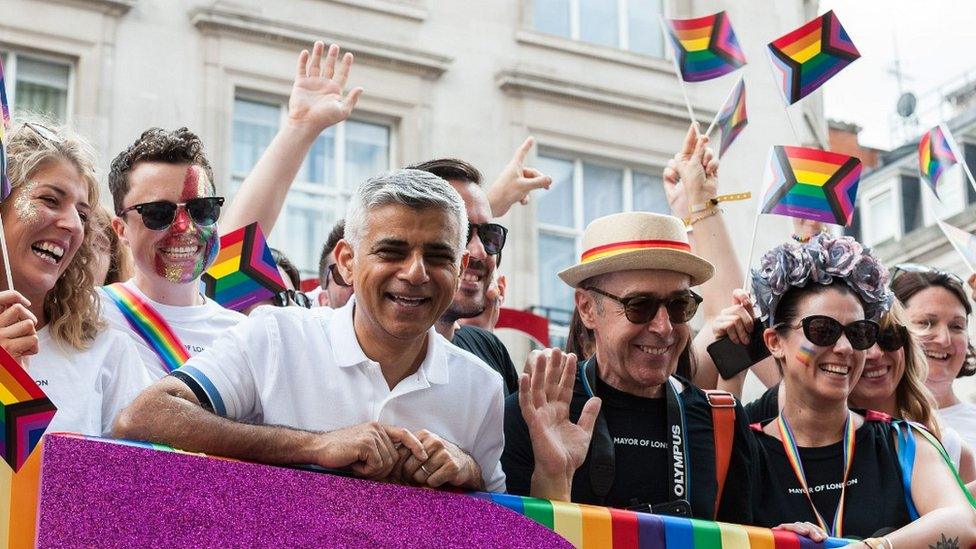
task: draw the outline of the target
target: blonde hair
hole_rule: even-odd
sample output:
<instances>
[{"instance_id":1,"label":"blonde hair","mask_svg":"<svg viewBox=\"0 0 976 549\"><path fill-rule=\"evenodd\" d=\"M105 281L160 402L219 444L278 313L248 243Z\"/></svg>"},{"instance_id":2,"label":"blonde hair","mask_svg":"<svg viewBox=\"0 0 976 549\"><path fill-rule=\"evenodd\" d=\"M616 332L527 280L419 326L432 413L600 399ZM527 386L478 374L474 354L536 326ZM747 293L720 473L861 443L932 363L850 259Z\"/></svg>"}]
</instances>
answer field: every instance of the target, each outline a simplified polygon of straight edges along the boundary
<instances>
[{"instance_id":1,"label":"blonde hair","mask_svg":"<svg viewBox=\"0 0 976 549\"><path fill-rule=\"evenodd\" d=\"M928 375L928 364L918 336L908 319L905 308L896 300L888 313L882 315L880 322L882 329L904 327L908 335L905 339L903 347L904 361L904 373L895 390L896 409L896 417L920 423L941 439L941 431L934 411L937 407L931 394L924 383Z\"/></svg>"},{"instance_id":2,"label":"blonde hair","mask_svg":"<svg viewBox=\"0 0 976 549\"><path fill-rule=\"evenodd\" d=\"M100 302L95 289L91 268L95 259L94 234L101 229L93 215L85 222L83 241L67 268L44 298L43 311L50 324L49 330L55 341L79 349L87 348L104 324L100 314ZM8 175L12 189L18 188L51 162L66 161L76 168L88 187L88 203L94 205L98 203L98 188L95 155L89 144L73 132L34 115L28 119L19 119L7 134L6 147ZM42 136L40 132L30 127L27 123L42 124L41 133L46 129L53 131L55 136Z\"/></svg>"}]
</instances>

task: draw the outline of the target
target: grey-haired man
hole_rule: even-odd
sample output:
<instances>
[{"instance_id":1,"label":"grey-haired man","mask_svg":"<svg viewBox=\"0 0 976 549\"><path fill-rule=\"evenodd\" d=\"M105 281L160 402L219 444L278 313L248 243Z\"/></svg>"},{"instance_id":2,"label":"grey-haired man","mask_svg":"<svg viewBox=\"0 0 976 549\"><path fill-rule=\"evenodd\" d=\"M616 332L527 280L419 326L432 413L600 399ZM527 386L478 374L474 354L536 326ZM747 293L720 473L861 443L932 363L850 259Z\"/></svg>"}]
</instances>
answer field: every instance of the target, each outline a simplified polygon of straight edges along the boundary
<instances>
[{"instance_id":1,"label":"grey-haired man","mask_svg":"<svg viewBox=\"0 0 976 549\"><path fill-rule=\"evenodd\" d=\"M504 492L505 480L499 461L502 450L503 396L497 373L466 352L451 345L431 328L452 301L467 259L464 238L468 233L464 204L456 190L437 176L416 170L400 170L366 181L354 196L346 217L345 237L334 250L340 275L358 288L354 297L343 309L262 308L217 341L213 347L189 360L184 366L145 391L116 421L115 435L165 443L188 450L270 463L310 463L329 468L347 468L360 476L434 486L447 484Z\"/></svg>"}]
</instances>

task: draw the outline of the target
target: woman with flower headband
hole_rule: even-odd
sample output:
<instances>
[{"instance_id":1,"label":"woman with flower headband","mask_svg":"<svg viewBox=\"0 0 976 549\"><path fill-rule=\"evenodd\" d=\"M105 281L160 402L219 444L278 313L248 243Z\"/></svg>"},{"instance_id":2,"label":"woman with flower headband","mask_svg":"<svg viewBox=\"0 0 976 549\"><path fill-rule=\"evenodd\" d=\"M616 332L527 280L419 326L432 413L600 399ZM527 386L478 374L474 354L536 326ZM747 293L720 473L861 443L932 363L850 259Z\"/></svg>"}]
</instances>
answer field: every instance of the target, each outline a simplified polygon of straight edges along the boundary
<instances>
[{"instance_id":1,"label":"woman with flower headband","mask_svg":"<svg viewBox=\"0 0 976 549\"><path fill-rule=\"evenodd\" d=\"M11 193L0 202L0 209L14 288L0 292L0 346L20 363L59 409L48 431L70 431L96 435L109 433L115 414L150 383L136 350L125 335L105 327L100 317L92 271L95 260L93 241L99 228L93 225L91 210L99 202L94 158L85 142L63 130L55 131L34 121L15 125L7 135L6 151Z\"/></svg>"},{"instance_id":2,"label":"woman with flower headband","mask_svg":"<svg viewBox=\"0 0 976 549\"><path fill-rule=\"evenodd\" d=\"M765 254L758 269L752 271L753 292L768 326L762 336L783 374L783 404L778 417L755 430L758 453L756 486L762 486L752 505L757 526L789 528L819 541L826 535L866 538L880 531L890 532L883 537L864 539L857 547L916 547L938 542L945 536L966 547L976 542L976 516L935 439L930 443L927 434L893 427L889 416L874 412L859 413L848 409L848 400L863 371L866 352L876 344L880 328L875 320L890 307L894 298L887 286L887 273L875 257L849 237L832 238L823 234L804 245L784 244ZM899 447L914 450L914 460L899 454ZM900 456L911 465L903 474Z\"/></svg>"},{"instance_id":3,"label":"woman with flower headband","mask_svg":"<svg viewBox=\"0 0 976 549\"><path fill-rule=\"evenodd\" d=\"M891 287L898 299L904 305L910 319L921 335L921 340L929 368L926 384L933 394L937 403L939 417L947 425L955 429L970 446L976 445L976 405L960 400L954 389L954 380L976 373L976 358L969 335L969 320L972 310L963 281L955 275L942 270L915 264L905 264L894 267Z\"/></svg>"}]
</instances>

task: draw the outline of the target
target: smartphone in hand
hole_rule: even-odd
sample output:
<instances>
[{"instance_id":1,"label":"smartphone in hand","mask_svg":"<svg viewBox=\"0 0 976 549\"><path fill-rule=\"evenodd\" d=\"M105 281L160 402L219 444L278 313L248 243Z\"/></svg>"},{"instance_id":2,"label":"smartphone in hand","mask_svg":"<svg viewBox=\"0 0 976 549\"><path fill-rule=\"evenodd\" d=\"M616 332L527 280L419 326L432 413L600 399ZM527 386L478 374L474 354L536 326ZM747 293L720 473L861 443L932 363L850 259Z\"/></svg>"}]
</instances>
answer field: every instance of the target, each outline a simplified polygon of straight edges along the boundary
<instances>
[{"instance_id":1,"label":"smartphone in hand","mask_svg":"<svg viewBox=\"0 0 976 549\"><path fill-rule=\"evenodd\" d=\"M720 375L726 380L730 379L744 370L770 356L770 353L766 346L763 338L764 324L760 319L755 319L748 346L741 345L732 341L726 336L715 341L707 347L707 351L713 360Z\"/></svg>"}]
</instances>

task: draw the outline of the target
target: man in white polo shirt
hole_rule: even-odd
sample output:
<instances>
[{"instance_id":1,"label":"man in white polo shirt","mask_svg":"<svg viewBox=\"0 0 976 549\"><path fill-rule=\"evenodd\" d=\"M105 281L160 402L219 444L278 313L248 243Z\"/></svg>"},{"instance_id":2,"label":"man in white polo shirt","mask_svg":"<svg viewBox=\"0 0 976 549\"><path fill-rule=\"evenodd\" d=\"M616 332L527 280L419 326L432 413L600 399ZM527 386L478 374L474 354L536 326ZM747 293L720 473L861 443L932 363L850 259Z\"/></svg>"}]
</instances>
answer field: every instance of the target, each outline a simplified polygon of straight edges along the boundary
<instances>
[{"instance_id":1,"label":"man in white polo shirt","mask_svg":"<svg viewBox=\"0 0 976 549\"><path fill-rule=\"evenodd\" d=\"M359 476L433 486L448 484L504 492L506 483L499 461L503 446L503 396L500 376L475 356L452 345L432 328L451 303L466 263L465 242L467 223L464 204L458 192L438 176L416 170L401 170L366 181L354 195L346 220L346 233L335 249L340 274L358 288L355 297L341 309L261 308L175 372L149 388L116 420L115 436L166 443L182 449L269 463L312 463L328 468L348 468Z\"/></svg>"}]
</instances>

